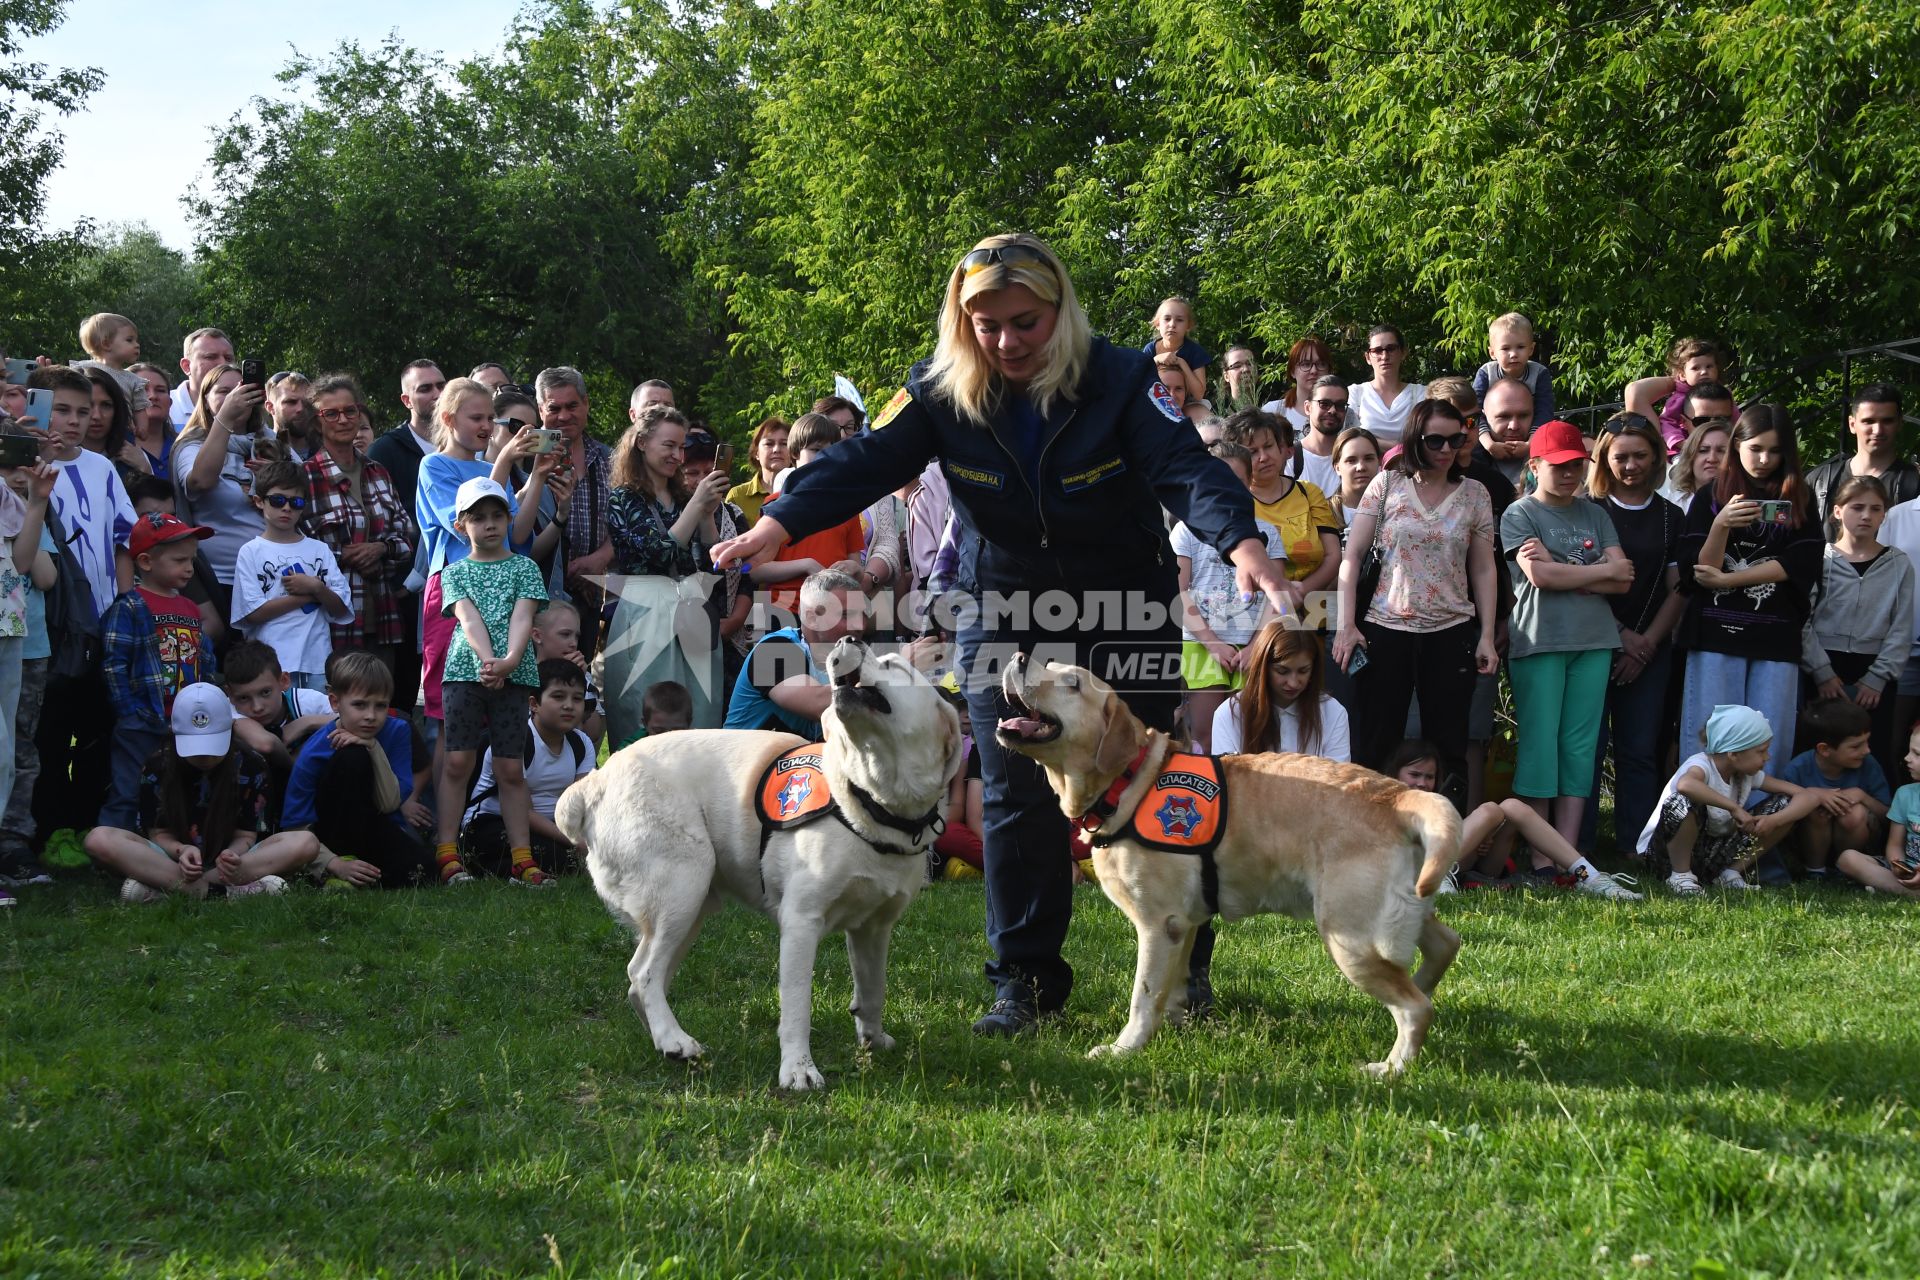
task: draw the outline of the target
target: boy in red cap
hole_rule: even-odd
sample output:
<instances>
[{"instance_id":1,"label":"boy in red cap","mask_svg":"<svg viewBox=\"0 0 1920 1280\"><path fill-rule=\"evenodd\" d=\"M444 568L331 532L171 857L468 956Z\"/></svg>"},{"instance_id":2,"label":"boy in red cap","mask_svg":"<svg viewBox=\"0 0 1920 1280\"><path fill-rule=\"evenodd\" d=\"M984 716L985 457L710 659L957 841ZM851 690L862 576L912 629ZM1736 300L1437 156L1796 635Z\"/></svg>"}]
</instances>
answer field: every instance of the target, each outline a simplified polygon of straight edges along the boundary
<instances>
[{"instance_id":1,"label":"boy in red cap","mask_svg":"<svg viewBox=\"0 0 1920 1280\"><path fill-rule=\"evenodd\" d=\"M184 687L210 679L216 669L211 643L203 632L200 607L181 592L192 575L199 540L214 536L212 528L188 525L175 516L154 512L136 519L127 542L137 572L136 586L115 598L102 617L104 674L118 718L113 736L109 798L98 819L104 826L135 830L140 779L146 758L166 743L174 697Z\"/></svg>"}]
</instances>

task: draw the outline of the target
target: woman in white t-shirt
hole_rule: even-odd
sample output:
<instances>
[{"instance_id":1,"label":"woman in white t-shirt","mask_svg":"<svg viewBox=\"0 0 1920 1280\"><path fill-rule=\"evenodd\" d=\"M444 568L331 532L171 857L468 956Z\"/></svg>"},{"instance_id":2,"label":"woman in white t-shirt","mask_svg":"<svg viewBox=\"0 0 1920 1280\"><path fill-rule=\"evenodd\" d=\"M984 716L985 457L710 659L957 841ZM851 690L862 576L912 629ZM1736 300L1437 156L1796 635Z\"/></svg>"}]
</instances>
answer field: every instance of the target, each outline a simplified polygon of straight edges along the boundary
<instances>
[{"instance_id":1,"label":"woman in white t-shirt","mask_svg":"<svg viewBox=\"0 0 1920 1280\"><path fill-rule=\"evenodd\" d=\"M1219 707L1213 718L1211 750L1215 755L1239 752L1292 752L1319 756L1338 762L1351 762L1348 714L1337 701L1323 692L1325 659L1319 635L1276 621L1264 625L1243 653L1245 682L1237 694Z\"/></svg>"},{"instance_id":2,"label":"woman in white t-shirt","mask_svg":"<svg viewBox=\"0 0 1920 1280\"><path fill-rule=\"evenodd\" d=\"M1366 427L1373 434L1383 450L1399 444L1411 410L1428 396L1425 384L1402 382L1401 370L1407 351L1403 334L1392 325L1376 325L1369 331L1366 359L1374 374L1372 381L1349 384L1350 422Z\"/></svg>"}]
</instances>

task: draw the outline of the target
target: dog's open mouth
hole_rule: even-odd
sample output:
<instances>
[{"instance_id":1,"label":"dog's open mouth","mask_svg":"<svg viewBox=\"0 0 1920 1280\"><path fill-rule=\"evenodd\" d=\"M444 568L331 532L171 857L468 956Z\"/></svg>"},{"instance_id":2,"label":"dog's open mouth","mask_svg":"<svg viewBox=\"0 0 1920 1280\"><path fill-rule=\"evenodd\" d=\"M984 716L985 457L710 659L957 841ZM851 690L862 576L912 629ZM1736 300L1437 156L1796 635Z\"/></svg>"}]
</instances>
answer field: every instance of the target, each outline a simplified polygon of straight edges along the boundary
<instances>
[{"instance_id":1,"label":"dog's open mouth","mask_svg":"<svg viewBox=\"0 0 1920 1280\"><path fill-rule=\"evenodd\" d=\"M1015 688L1007 687L1002 690L1015 714L998 720L996 735L1004 740L1028 743L1044 743L1056 739L1063 729L1059 720L1033 707L1024 700Z\"/></svg>"},{"instance_id":2,"label":"dog's open mouth","mask_svg":"<svg viewBox=\"0 0 1920 1280\"><path fill-rule=\"evenodd\" d=\"M861 666L858 664L833 676L834 702L837 708L856 706L873 713L885 715L891 713L891 706L883 691L875 685L864 685L860 684Z\"/></svg>"}]
</instances>

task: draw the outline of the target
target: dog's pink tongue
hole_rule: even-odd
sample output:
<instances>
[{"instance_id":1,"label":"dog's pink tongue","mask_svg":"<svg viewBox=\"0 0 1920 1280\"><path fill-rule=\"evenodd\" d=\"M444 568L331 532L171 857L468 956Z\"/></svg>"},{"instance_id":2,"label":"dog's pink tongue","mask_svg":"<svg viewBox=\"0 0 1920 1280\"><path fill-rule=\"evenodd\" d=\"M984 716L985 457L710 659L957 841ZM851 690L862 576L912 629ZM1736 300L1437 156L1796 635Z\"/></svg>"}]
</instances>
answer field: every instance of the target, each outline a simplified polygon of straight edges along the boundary
<instances>
[{"instance_id":1,"label":"dog's pink tongue","mask_svg":"<svg viewBox=\"0 0 1920 1280\"><path fill-rule=\"evenodd\" d=\"M1025 717L1010 717L1001 720L998 725L999 729L1020 737L1026 737L1038 733L1043 727L1043 723L1037 719Z\"/></svg>"}]
</instances>

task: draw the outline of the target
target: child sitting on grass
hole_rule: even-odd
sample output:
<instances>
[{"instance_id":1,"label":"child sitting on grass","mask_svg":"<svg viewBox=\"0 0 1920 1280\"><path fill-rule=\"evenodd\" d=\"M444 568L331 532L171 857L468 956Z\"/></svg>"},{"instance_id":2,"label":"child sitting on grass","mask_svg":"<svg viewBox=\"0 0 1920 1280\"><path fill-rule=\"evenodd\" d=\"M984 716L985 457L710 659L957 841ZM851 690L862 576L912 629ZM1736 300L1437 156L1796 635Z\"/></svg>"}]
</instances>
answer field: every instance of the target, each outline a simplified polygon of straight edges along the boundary
<instances>
[{"instance_id":1,"label":"child sitting on grass","mask_svg":"<svg viewBox=\"0 0 1920 1280\"><path fill-rule=\"evenodd\" d=\"M539 693L531 702L528 741L521 761L530 799L529 825L533 858L545 874L554 875L581 869L576 850L554 822L555 809L563 791L595 768L595 745L579 726L583 714L586 685L584 671L564 658L550 658L538 663ZM474 795L465 813L462 830L463 857L468 866L492 875L506 875L510 867L511 852L500 804L493 751L489 750L482 758Z\"/></svg>"},{"instance_id":2,"label":"child sitting on grass","mask_svg":"<svg viewBox=\"0 0 1920 1280\"><path fill-rule=\"evenodd\" d=\"M604 740L605 721L591 664L579 645L581 618L578 608L568 600L553 600L534 617L533 650L537 661L542 663L553 658L563 659L576 665L585 677L585 706L579 726L597 746Z\"/></svg>"},{"instance_id":3,"label":"child sitting on grass","mask_svg":"<svg viewBox=\"0 0 1920 1280\"><path fill-rule=\"evenodd\" d=\"M1461 887L1506 887L1500 883L1517 840L1523 839L1534 852L1549 858L1579 890L1610 900L1637 901L1644 897L1627 886L1631 879L1602 872L1565 841L1547 820L1521 799L1510 797L1501 802L1484 802L1463 820L1459 862L1449 873L1439 892L1455 892ZM1383 772L1415 790L1435 792L1440 774L1439 749L1430 743L1407 739L1390 755Z\"/></svg>"},{"instance_id":4,"label":"child sitting on grass","mask_svg":"<svg viewBox=\"0 0 1920 1280\"><path fill-rule=\"evenodd\" d=\"M1835 697L1816 702L1803 711L1799 720L1814 745L1791 760L1781 775L1787 780L1820 796L1820 804L1799 824L1797 841L1808 878L1825 880L1834 848L1873 848L1879 844L1879 832L1888 814L1891 797L1885 774L1871 753L1871 715L1848 697Z\"/></svg>"},{"instance_id":5,"label":"child sitting on grass","mask_svg":"<svg viewBox=\"0 0 1920 1280\"><path fill-rule=\"evenodd\" d=\"M255 639L237 642L226 654L225 684L233 710L233 728L243 745L263 758L272 780L268 810L269 821L277 824L295 758L307 736L334 716L327 695L309 688L293 688L272 646Z\"/></svg>"},{"instance_id":6,"label":"child sitting on grass","mask_svg":"<svg viewBox=\"0 0 1920 1280\"><path fill-rule=\"evenodd\" d=\"M643 736L650 737L663 733L688 730L692 727L692 699L688 688L675 681L659 681L649 686L643 693L642 716Z\"/></svg>"},{"instance_id":7,"label":"child sitting on grass","mask_svg":"<svg viewBox=\"0 0 1920 1280\"><path fill-rule=\"evenodd\" d=\"M1742 874L1820 804L1821 796L1763 772L1774 734L1764 715L1749 707L1722 703L1714 707L1703 732L1705 750L1688 757L1669 780L1636 846L1655 874L1664 875L1669 889L1679 896L1702 896L1701 875L1722 888L1753 889ZM1765 795L1756 805L1748 802L1757 792Z\"/></svg>"},{"instance_id":8,"label":"child sitting on grass","mask_svg":"<svg viewBox=\"0 0 1920 1280\"><path fill-rule=\"evenodd\" d=\"M1835 863L1842 874L1870 889L1909 898L1920 898L1920 782L1905 784L1895 794L1888 813L1889 827L1880 855L1862 852L1872 844L1844 849ZM1920 780L1920 724L1910 734L1905 762L1908 774Z\"/></svg>"},{"instance_id":9,"label":"child sitting on grass","mask_svg":"<svg viewBox=\"0 0 1920 1280\"><path fill-rule=\"evenodd\" d=\"M146 760L139 780L136 823L125 828L103 824L89 831L83 846L89 856L125 878L121 895L127 902L156 902L172 891L204 898L216 884L227 897L281 892L287 887L280 873L311 864L321 851L316 837L307 831L266 835L266 768L259 756L232 741L233 711L225 693L212 684L196 683L183 688L173 701L170 738Z\"/></svg>"},{"instance_id":10,"label":"child sitting on grass","mask_svg":"<svg viewBox=\"0 0 1920 1280\"><path fill-rule=\"evenodd\" d=\"M327 851L345 851L314 870L353 886L401 887L437 881L427 850L411 831L403 809L404 781L413 775L413 739L408 721L388 713L394 687L392 672L380 658L366 651L338 651L328 665L329 701L333 716L307 736L287 785L282 822L288 827L308 827Z\"/></svg>"}]
</instances>

